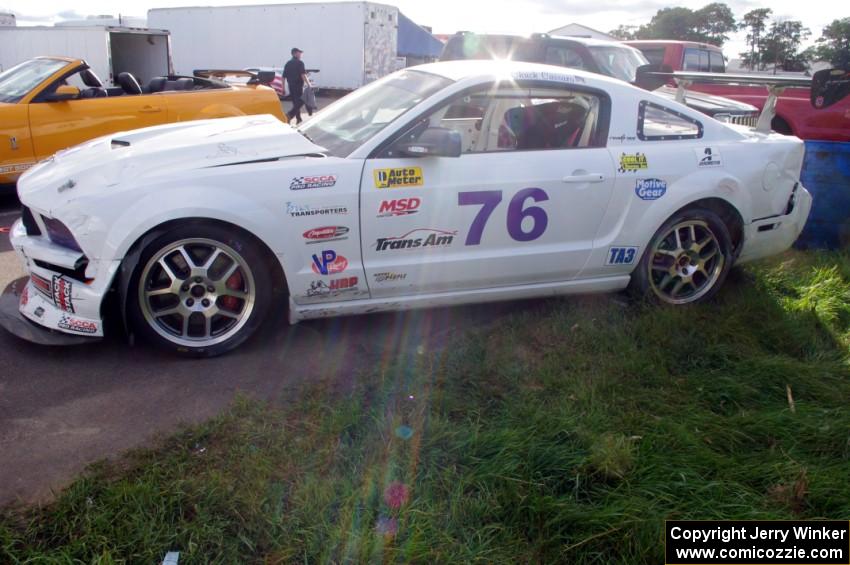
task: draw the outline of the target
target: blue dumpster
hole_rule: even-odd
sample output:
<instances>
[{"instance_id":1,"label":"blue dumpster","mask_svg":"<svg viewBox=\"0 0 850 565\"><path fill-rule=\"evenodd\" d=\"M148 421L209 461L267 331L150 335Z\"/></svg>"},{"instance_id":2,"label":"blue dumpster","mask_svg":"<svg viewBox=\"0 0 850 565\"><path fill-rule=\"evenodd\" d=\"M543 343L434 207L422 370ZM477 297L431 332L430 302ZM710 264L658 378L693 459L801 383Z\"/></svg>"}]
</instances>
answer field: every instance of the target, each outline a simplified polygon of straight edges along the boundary
<instances>
[{"instance_id":1,"label":"blue dumpster","mask_svg":"<svg viewBox=\"0 0 850 565\"><path fill-rule=\"evenodd\" d=\"M811 213L805 228L796 244L800 248L822 248L833 249L850 245L850 143L843 142L805 141L806 151L801 178L803 184L813 196L813 204Z\"/></svg>"}]
</instances>

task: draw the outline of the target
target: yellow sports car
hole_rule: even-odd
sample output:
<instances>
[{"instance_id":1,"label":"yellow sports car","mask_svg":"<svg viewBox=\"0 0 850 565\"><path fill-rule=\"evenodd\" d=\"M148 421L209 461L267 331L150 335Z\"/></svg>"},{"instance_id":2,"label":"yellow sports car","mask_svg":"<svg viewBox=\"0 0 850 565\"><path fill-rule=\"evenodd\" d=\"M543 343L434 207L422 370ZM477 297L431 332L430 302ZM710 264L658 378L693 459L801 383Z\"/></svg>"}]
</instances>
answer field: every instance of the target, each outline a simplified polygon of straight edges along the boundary
<instances>
[{"instance_id":1,"label":"yellow sports car","mask_svg":"<svg viewBox=\"0 0 850 565\"><path fill-rule=\"evenodd\" d=\"M107 88L83 60L63 57L37 57L0 73L0 185L13 184L26 169L57 151L106 134L172 122L253 114L270 114L285 122L278 97L274 90L260 84L262 77L254 77L243 85L229 84L215 78L171 76L153 78L143 87L131 73L121 73L117 76L119 87Z\"/></svg>"}]
</instances>

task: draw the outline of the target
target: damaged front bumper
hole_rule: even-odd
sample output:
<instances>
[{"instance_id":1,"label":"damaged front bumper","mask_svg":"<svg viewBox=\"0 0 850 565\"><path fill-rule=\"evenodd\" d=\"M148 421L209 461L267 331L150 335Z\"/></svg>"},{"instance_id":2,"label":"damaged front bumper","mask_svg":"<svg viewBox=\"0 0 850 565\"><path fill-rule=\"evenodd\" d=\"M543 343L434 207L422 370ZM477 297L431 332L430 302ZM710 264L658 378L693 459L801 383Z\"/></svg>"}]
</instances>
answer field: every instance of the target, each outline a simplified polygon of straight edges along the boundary
<instances>
[{"instance_id":1,"label":"damaged front bumper","mask_svg":"<svg viewBox=\"0 0 850 565\"><path fill-rule=\"evenodd\" d=\"M114 275L119 266L120 261L96 262L85 267L85 281L72 276L74 266L79 265L82 253L53 244L46 236L29 236L22 221L18 220L11 228L10 240L14 249L24 264L29 276L10 285L0 298L0 325L17 336L36 343L63 345L81 343L102 337L104 333L101 305ZM90 273L95 277L87 278Z\"/></svg>"}]
</instances>

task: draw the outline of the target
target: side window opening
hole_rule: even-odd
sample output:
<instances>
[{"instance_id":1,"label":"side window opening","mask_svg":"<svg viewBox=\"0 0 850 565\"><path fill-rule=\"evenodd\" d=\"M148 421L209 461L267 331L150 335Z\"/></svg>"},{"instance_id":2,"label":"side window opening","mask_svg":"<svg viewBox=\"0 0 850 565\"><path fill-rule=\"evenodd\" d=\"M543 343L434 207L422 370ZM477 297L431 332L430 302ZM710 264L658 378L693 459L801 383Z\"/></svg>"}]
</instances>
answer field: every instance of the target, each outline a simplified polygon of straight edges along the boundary
<instances>
[{"instance_id":1,"label":"side window opening","mask_svg":"<svg viewBox=\"0 0 850 565\"><path fill-rule=\"evenodd\" d=\"M696 72L700 71L700 59L699 50L691 48L687 48L684 52L683 70L688 71L692 71Z\"/></svg>"},{"instance_id":2,"label":"side window opening","mask_svg":"<svg viewBox=\"0 0 850 565\"><path fill-rule=\"evenodd\" d=\"M717 73L721 73L725 72L725 61L721 52L711 51L709 52L710 62L710 72Z\"/></svg>"},{"instance_id":3,"label":"side window opening","mask_svg":"<svg viewBox=\"0 0 850 565\"><path fill-rule=\"evenodd\" d=\"M545 63L553 65L579 69L584 69L584 63L580 54L573 49L562 47L551 46L546 48L545 57Z\"/></svg>"},{"instance_id":4,"label":"side window opening","mask_svg":"<svg viewBox=\"0 0 850 565\"><path fill-rule=\"evenodd\" d=\"M640 140L651 141L698 139L703 136L703 127L702 123L678 111L647 101L641 101L639 107L637 134Z\"/></svg>"}]
</instances>

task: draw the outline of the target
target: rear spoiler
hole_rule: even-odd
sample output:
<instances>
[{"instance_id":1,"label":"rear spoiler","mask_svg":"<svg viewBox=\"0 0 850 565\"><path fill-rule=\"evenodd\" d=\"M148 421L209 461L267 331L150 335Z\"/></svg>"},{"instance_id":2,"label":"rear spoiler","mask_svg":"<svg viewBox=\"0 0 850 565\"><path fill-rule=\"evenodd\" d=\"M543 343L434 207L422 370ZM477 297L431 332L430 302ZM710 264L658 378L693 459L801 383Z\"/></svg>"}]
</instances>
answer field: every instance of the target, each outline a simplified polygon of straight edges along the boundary
<instances>
[{"instance_id":1,"label":"rear spoiler","mask_svg":"<svg viewBox=\"0 0 850 565\"><path fill-rule=\"evenodd\" d=\"M684 103L686 89L693 84L734 84L752 86L765 86L768 92L768 96L758 120L756 131L767 133L771 131L771 124L775 114L778 97L786 88L810 88L810 104L817 109L823 109L833 105L850 95L850 71L838 69L825 69L817 72L810 78L767 75L753 75L672 71L671 67L664 65L645 65L637 69L635 85L648 90L654 90L665 84L672 78L677 82L676 100Z\"/></svg>"},{"instance_id":2,"label":"rear spoiler","mask_svg":"<svg viewBox=\"0 0 850 565\"><path fill-rule=\"evenodd\" d=\"M215 79L226 81L226 77L248 77L247 84L262 84L267 85L272 83L275 78L275 71L261 71L255 72L244 70L218 69L197 69L193 71L193 75L200 78Z\"/></svg>"}]
</instances>

